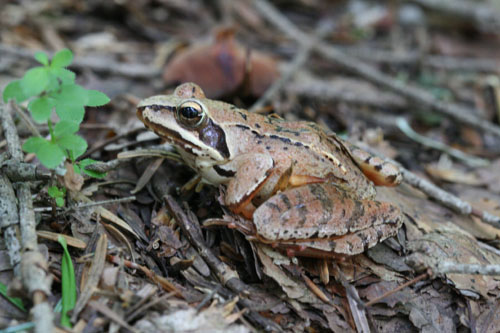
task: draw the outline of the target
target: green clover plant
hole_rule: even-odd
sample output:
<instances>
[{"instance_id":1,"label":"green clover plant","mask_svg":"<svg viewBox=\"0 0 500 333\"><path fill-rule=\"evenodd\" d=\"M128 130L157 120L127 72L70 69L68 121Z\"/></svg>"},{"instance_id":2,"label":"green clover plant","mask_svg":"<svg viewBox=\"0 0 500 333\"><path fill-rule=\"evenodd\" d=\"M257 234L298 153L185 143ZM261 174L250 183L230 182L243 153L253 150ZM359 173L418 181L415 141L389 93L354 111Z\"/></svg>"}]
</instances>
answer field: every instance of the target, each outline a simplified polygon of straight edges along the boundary
<instances>
[{"instance_id":1,"label":"green clover plant","mask_svg":"<svg viewBox=\"0 0 500 333\"><path fill-rule=\"evenodd\" d=\"M10 82L3 91L3 97L4 103L13 98L18 103L29 100L28 109L36 123L47 123L49 130L50 138L30 137L23 145L23 151L30 153L34 153L43 165L49 169L53 169L60 165L65 159L69 159L75 166L75 172L79 173L83 172L95 177L95 173L87 172L82 165L86 166L92 163L89 159L77 162L75 160L87 150L87 141L75 133L79 130L80 123L84 120L85 106L101 106L109 102L109 98L104 93L94 90L88 90L75 83L75 74L66 68L72 62L73 56L72 52L66 48L54 54L51 62L45 53L39 52L35 54L35 59L42 65L32 68L26 72L22 79ZM52 122L51 117L54 110L60 120L56 123Z\"/></svg>"},{"instance_id":2,"label":"green clover plant","mask_svg":"<svg viewBox=\"0 0 500 333\"><path fill-rule=\"evenodd\" d=\"M72 51L64 49L55 54L50 62L45 52L37 52L34 57L41 65L28 70L21 79L10 82L3 91L3 101L7 102L12 98L18 103L28 101L28 108L34 121L38 123L47 123L49 131L49 138L35 136L28 138L22 147L25 152L34 153L43 165L49 169L54 169L66 160L71 161L75 172L79 174L84 173L95 178L103 178L105 174L84 169L85 167L96 162L91 159L76 160L86 151L88 146L86 140L77 134L85 112L85 106L101 106L109 102L109 98L102 92L95 90L88 90L75 83L75 74L66 68L71 64L73 57ZM55 199L58 206L64 205L64 191L52 186L48 191L50 196ZM55 123L51 120L53 110L57 114L59 121Z\"/></svg>"}]
</instances>

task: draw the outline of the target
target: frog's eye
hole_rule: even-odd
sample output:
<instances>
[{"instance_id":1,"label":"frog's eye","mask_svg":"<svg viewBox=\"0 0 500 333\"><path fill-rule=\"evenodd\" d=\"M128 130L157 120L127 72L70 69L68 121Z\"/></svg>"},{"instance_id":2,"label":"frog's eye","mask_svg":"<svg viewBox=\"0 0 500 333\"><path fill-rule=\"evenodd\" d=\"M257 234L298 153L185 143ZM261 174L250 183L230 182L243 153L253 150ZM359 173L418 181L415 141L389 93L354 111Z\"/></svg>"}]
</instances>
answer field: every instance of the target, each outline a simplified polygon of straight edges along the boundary
<instances>
[{"instance_id":1,"label":"frog's eye","mask_svg":"<svg viewBox=\"0 0 500 333\"><path fill-rule=\"evenodd\" d=\"M177 108L177 117L181 124L187 127L197 127L202 124L205 117L205 113L202 105L197 102L192 100L188 100L181 103Z\"/></svg>"}]
</instances>

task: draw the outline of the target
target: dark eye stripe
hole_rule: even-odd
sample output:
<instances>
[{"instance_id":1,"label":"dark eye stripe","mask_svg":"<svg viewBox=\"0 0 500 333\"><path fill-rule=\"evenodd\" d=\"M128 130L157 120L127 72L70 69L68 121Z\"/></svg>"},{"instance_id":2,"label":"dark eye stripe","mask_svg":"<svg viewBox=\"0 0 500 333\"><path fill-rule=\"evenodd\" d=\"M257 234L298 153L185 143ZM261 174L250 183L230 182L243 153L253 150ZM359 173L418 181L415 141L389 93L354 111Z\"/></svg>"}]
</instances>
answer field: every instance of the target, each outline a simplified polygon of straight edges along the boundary
<instances>
[{"instance_id":1,"label":"dark eye stripe","mask_svg":"<svg viewBox=\"0 0 500 333\"><path fill-rule=\"evenodd\" d=\"M155 111L157 111L166 110L171 112L175 111L175 107L171 106L162 105L152 104L154 105L143 106L136 108L141 111L142 111L146 109L147 108L149 108Z\"/></svg>"}]
</instances>

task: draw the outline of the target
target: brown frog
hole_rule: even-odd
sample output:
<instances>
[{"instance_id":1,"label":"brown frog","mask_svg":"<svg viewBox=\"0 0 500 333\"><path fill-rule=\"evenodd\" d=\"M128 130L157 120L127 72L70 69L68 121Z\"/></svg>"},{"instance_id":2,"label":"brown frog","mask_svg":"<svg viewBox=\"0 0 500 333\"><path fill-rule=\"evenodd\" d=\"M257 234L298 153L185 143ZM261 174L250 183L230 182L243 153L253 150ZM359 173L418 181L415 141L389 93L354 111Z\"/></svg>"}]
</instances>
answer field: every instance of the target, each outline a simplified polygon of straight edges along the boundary
<instances>
[{"instance_id":1,"label":"brown frog","mask_svg":"<svg viewBox=\"0 0 500 333\"><path fill-rule=\"evenodd\" d=\"M352 148L334 134L326 134L316 123L300 121L286 121L280 118L252 113L223 102L207 99L200 87L192 83L179 85L172 95L153 96L140 102L137 108L137 115L146 126L168 142L175 146L185 163L198 172L204 182L215 185L226 185L225 204L233 212L253 221L254 227L253 236L260 241L284 248L292 255L322 257L335 254L348 255L358 254L395 234L402 224L401 211L390 203L373 200L376 193L374 185L395 186L401 182L402 177L397 167L356 148Z\"/></svg>"}]
</instances>

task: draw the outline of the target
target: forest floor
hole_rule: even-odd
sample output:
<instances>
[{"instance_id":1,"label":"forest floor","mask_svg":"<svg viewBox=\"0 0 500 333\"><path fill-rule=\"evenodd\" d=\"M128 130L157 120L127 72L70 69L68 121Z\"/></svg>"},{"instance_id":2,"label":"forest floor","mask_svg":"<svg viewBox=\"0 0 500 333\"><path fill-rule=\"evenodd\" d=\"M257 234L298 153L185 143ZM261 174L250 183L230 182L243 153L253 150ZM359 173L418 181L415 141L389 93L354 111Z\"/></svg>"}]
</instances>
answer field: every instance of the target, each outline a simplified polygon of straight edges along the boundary
<instances>
[{"instance_id":1,"label":"forest floor","mask_svg":"<svg viewBox=\"0 0 500 333\"><path fill-rule=\"evenodd\" d=\"M0 333L26 329L63 331L60 320L68 260L57 238L64 234L75 272L76 304L68 313L73 332L248 332L252 331L365 332L497 332L500 323L500 2L496 1L368 1L270 0L236 1L123 0L119 1L13 0L0 3L0 91L37 64L33 55L42 50L50 56L67 47L75 54L70 68L80 86L106 93L111 102L101 107L88 107L78 133L89 146L73 163L89 158L99 161L88 169L107 173L103 179L77 173L70 161L48 170L32 152L22 155L18 146L34 135L54 134L50 125L32 121L29 102L0 104L2 131L0 163L0 228ZM377 187L377 199L400 207L403 224L396 235L357 255L307 259L292 251L279 251L279 241L266 245L233 228L240 219L223 206L225 188L189 182L196 175L175 152L136 117L136 105L151 95L171 94L181 82L196 82L211 100L223 100L238 107L286 121L308 120L381 158L399 164L404 180L398 187ZM225 225L206 225L207 218ZM226 131L226 140L240 140ZM62 191L60 195L49 190L55 186Z\"/></svg>"}]
</instances>

